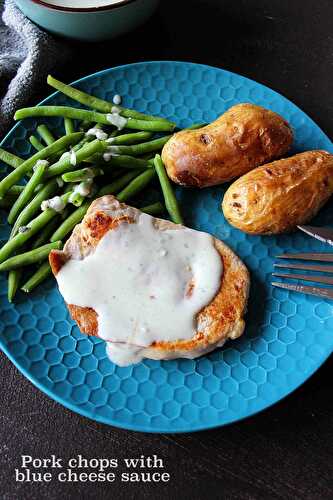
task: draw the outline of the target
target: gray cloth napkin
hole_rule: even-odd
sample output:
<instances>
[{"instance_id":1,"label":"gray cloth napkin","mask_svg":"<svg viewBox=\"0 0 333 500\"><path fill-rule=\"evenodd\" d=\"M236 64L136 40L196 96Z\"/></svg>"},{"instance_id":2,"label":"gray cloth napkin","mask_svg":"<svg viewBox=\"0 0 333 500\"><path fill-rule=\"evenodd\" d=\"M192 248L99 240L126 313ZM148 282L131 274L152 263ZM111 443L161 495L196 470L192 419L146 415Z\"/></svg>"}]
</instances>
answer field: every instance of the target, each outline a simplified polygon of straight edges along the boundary
<instances>
[{"instance_id":1,"label":"gray cloth napkin","mask_svg":"<svg viewBox=\"0 0 333 500\"><path fill-rule=\"evenodd\" d=\"M41 82L45 82L46 76L54 66L66 61L70 54L69 48L62 42L55 39L50 35L44 32L24 16L12 0L0 0L0 129L0 140L12 122L13 115L18 108L24 106L30 98L34 96Z\"/></svg>"}]
</instances>

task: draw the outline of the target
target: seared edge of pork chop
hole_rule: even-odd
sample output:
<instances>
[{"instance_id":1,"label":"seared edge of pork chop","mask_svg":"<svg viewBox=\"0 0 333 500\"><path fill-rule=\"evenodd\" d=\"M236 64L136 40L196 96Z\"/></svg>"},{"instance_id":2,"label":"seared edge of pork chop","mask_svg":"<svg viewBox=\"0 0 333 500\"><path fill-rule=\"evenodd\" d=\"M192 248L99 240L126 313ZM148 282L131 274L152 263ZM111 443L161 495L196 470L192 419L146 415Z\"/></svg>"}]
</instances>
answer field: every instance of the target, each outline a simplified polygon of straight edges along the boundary
<instances>
[{"instance_id":1,"label":"seared edge of pork chop","mask_svg":"<svg viewBox=\"0 0 333 500\"><path fill-rule=\"evenodd\" d=\"M235 339L243 333L245 325L244 316L246 309L249 291L250 281L248 270L243 263L230 248L221 241L214 237L214 244L221 257L223 264L223 271L219 290L214 299L197 314L197 327L195 335L190 339L184 340L155 342L145 349L145 356L152 359L169 359L179 357L190 357L199 356L223 344L228 338ZM109 195L96 199L90 206L82 222L75 227L71 236L65 245L62 251L52 250L49 257L51 267L55 276L66 262L70 259L82 259L94 252L97 245L106 232L115 228L122 223L135 223L141 212L137 209L118 202L114 196ZM77 322L81 332L98 337L98 327L97 314L94 309L73 304L68 304L68 308L73 319ZM160 229L179 230L181 226L165 220L154 218L153 224Z\"/></svg>"}]
</instances>

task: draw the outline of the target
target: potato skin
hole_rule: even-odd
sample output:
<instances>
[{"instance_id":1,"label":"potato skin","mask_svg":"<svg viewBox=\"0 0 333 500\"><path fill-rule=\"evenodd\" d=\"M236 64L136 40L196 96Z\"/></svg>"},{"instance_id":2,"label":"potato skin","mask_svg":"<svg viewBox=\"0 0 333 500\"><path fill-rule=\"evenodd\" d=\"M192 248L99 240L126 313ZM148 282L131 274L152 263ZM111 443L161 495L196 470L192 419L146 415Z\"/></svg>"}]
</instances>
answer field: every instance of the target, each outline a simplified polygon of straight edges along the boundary
<instances>
[{"instance_id":1,"label":"potato skin","mask_svg":"<svg viewBox=\"0 0 333 500\"><path fill-rule=\"evenodd\" d=\"M280 157L287 152L291 145L293 138L293 133L288 123L276 113L256 105L244 103L232 107L215 121L203 128L196 130L181 131L175 134L165 145L162 152L162 158L170 178L175 182L183 186L202 188L223 183L240 176L262 164Z\"/></svg>"},{"instance_id":2,"label":"potato skin","mask_svg":"<svg viewBox=\"0 0 333 500\"><path fill-rule=\"evenodd\" d=\"M298 225L308 222L319 210L333 193L333 156L327 152L318 150L301 153L289 158L283 159L258 167L235 181L226 192L222 204L222 208L224 215L230 224L246 233L255 234L276 234L292 231Z\"/></svg>"}]
</instances>

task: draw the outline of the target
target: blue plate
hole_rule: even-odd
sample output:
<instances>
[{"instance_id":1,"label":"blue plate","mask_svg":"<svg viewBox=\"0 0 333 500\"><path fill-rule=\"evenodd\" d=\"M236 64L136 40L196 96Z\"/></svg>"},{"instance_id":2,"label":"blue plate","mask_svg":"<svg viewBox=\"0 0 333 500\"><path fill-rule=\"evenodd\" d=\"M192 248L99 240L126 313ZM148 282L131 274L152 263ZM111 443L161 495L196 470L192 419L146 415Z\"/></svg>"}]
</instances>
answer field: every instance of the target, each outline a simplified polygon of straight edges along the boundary
<instances>
[{"instance_id":1,"label":"blue plate","mask_svg":"<svg viewBox=\"0 0 333 500\"><path fill-rule=\"evenodd\" d=\"M106 358L104 342L82 335L70 319L54 281L50 280L30 295L18 294L16 305L9 305L6 296L6 276L0 275L1 310L0 315L0 341L3 350L28 379L48 395L70 409L95 420L127 429L155 432L187 432L224 425L254 414L278 401L303 383L324 361L333 350L333 303L313 297L272 288L269 283L275 255L287 251L328 251L322 244L300 233L270 237L249 236L229 226L221 213L220 204L225 187L200 190L180 190L181 205L188 225L211 233L231 246L245 262L251 272L252 282L245 334L239 340L229 342L225 347L197 360L177 360L162 362L148 360L134 366L123 368L116 367ZM79 80L75 86L109 100L116 92L124 97L124 105L146 112L165 116L176 121L181 126L200 121L211 121L231 106L240 102L253 102L282 114L293 126L295 133L295 151L323 148L333 152L332 143L309 117L284 97L257 83L235 74L208 66L177 62L151 62L123 66L103 71ZM30 119L16 125L3 141L3 146L23 157L31 152L27 137L35 130L36 121ZM50 104L73 104L57 92L43 102ZM330 222L330 209L327 205L317 220L322 224ZM7 237L6 215L2 211L1 239ZM49 123L63 134L61 120L53 119Z\"/></svg>"}]
</instances>

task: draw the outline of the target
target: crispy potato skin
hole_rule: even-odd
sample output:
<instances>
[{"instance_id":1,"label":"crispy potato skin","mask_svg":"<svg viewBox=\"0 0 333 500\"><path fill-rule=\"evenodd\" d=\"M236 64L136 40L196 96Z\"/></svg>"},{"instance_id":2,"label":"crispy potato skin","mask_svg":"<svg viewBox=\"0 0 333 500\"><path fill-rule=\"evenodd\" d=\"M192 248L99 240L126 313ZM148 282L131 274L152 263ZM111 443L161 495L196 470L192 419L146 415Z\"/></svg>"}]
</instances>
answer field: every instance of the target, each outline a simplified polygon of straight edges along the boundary
<instances>
[{"instance_id":1,"label":"crispy potato skin","mask_svg":"<svg viewBox=\"0 0 333 500\"><path fill-rule=\"evenodd\" d=\"M259 165L280 157L287 152L291 145L293 138L293 133L288 123L276 113L253 104L243 103L232 107L215 121L207 126L197 130L186 130L176 133L165 145L162 152L162 158L170 178L175 182L184 186L201 188L219 184L229 181L246 173Z\"/></svg>"},{"instance_id":2,"label":"crispy potato skin","mask_svg":"<svg viewBox=\"0 0 333 500\"><path fill-rule=\"evenodd\" d=\"M279 160L259 167L243 176L232 184L226 192L222 203L222 207L225 217L231 225L245 232L252 234L274 234L292 231L298 225L308 222L319 210L333 193L333 155L323 151L308 151L289 158Z\"/></svg>"}]
</instances>

